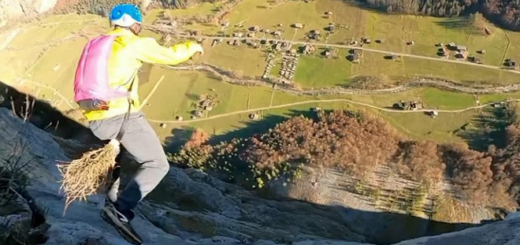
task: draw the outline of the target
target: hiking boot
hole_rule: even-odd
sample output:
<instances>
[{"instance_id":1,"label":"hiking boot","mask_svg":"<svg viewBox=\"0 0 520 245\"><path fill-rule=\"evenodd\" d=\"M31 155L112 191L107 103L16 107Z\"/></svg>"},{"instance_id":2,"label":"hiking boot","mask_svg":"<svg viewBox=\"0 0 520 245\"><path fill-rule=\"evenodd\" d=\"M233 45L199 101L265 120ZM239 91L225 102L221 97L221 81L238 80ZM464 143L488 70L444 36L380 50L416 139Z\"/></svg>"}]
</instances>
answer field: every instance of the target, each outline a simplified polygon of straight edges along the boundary
<instances>
[{"instance_id":1,"label":"hiking boot","mask_svg":"<svg viewBox=\"0 0 520 245\"><path fill-rule=\"evenodd\" d=\"M102 209L101 213L101 217L107 222L115 227L116 229L124 239L133 244L142 244L142 239L135 231L132 227L128 218L117 210L114 205L111 204L111 202L107 202L107 205Z\"/></svg>"}]
</instances>

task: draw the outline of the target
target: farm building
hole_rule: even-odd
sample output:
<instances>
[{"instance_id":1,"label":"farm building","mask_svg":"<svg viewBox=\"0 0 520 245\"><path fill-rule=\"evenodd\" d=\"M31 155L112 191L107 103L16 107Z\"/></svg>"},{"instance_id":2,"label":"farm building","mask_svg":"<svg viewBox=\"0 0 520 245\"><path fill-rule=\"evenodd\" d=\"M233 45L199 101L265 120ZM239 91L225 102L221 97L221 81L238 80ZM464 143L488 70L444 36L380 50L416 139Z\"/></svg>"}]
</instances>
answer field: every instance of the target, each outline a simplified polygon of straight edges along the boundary
<instances>
[{"instance_id":1,"label":"farm building","mask_svg":"<svg viewBox=\"0 0 520 245\"><path fill-rule=\"evenodd\" d=\"M328 12L325 12L325 16L326 15L330 16L334 14L330 11L326 11Z\"/></svg>"},{"instance_id":2,"label":"farm building","mask_svg":"<svg viewBox=\"0 0 520 245\"><path fill-rule=\"evenodd\" d=\"M452 49L456 49L457 45L453 42L449 42L451 43L448 43L448 48Z\"/></svg>"},{"instance_id":3,"label":"farm building","mask_svg":"<svg viewBox=\"0 0 520 245\"><path fill-rule=\"evenodd\" d=\"M457 51L462 52L467 52L469 51L467 47L462 45L457 45L456 48Z\"/></svg>"},{"instance_id":4,"label":"farm building","mask_svg":"<svg viewBox=\"0 0 520 245\"><path fill-rule=\"evenodd\" d=\"M455 55L455 58L460 59L466 59L467 57L467 52L461 52L457 51Z\"/></svg>"},{"instance_id":5,"label":"farm building","mask_svg":"<svg viewBox=\"0 0 520 245\"><path fill-rule=\"evenodd\" d=\"M362 41L366 44L370 44L371 42L371 38L365 38L367 37L363 38L362 37Z\"/></svg>"},{"instance_id":6,"label":"farm building","mask_svg":"<svg viewBox=\"0 0 520 245\"><path fill-rule=\"evenodd\" d=\"M411 103L410 101L410 109L413 110L421 109L423 108L423 104L420 102L416 101L412 101Z\"/></svg>"},{"instance_id":7,"label":"farm building","mask_svg":"<svg viewBox=\"0 0 520 245\"><path fill-rule=\"evenodd\" d=\"M337 50L331 49L327 49L329 50L324 50L326 51L322 52L322 56L323 54L326 58L330 58L335 56L337 52L335 51Z\"/></svg>"},{"instance_id":8,"label":"farm building","mask_svg":"<svg viewBox=\"0 0 520 245\"><path fill-rule=\"evenodd\" d=\"M183 121L183 117L181 116L176 116L175 120L176 118L176 121Z\"/></svg>"},{"instance_id":9,"label":"farm building","mask_svg":"<svg viewBox=\"0 0 520 245\"><path fill-rule=\"evenodd\" d=\"M193 113L194 116L198 117L202 117L203 115L203 111L201 110L195 110Z\"/></svg>"},{"instance_id":10,"label":"farm building","mask_svg":"<svg viewBox=\"0 0 520 245\"><path fill-rule=\"evenodd\" d=\"M254 27L250 27L250 31L256 31L254 32L260 31L260 27L258 26L252 26Z\"/></svg>"},{"instance_id":11,"label":"farm building","mask_svg":"<svg viewBox=\"0 0 520 245\"><path fill-rule=\"evenodd\" d=\"M468 61L479 64L482 64L482 62L480 58L478 57L472 56L474 57L468 57Z\"/></svg>"},{"instance_id":12,"label":"farm building","mask_svg":"<svg viewBox=\"0 0 520 245\"><path fill-rule=\"evenodd\" d=\"M361 58L361 56L359 54L355 53L350 55L349 56L351 61L355 63L359 63Z\"/></svg>"},{"instance_id":13,"label":"farm building","mask_svg":"<svg viewBox=\"0 0 520 245\"><path fill-rule=\"evenodd\" d=\"M350 53L360 55L358 56L362 56L362 50L360 49L352 49L351 48Z\"/></svg>"},{"instance_id":14,"label":"farm building","mask_svg":"<svg viewBox=\"0 0 520 245\"><path fill-rule=\"evenodd\" d=\"M325 50L327 51L324 51L324 55L328 58L332 57L331 56L331 52L329 50Z\"/></svg>"},{"instance_id":15,"label":"farm building","mask_svg":"<svg viewBox=\"0 0 520 245\"><path fill-rule=\"evenodd\" d=\"M449 58L449 51L444 47L440 48L439 48L437 53L438 55L443 57L445 58Z\"/></svg>"},{"instance_id":16,"label":"farm building","mask_svg":"<svg viewBox=\"0 0 520 245\"><path fill-rule=\"evenodd\" d=\"M334 32L335 28L335 25L332 23L328 25L327 30L330 32Z\"/></svg>"},{"instance_id":17,"label":"farm building","mask_svg":"<svg viewBox=\"0 0 520 245\"><path fill-rule=\"evenodd\" d=\"M507 59L506 59L504 63L504 66L509 67L516 67L516 62L515 60Z\"/></svg>"},{"instance_id":18,"label":"farm building","mask_svg":"<svg viewBox=\"0 0 520 245\"><path fill-rule=\"evenodd\" d=\"M277 43L274 48L274 49L278 51L282 49L282 43Z\"/></svg>"},{"instance_id":19,"label":"farm building","mask_svg":"<svg viewBox=\"0 0 520 245\"><path fill-rule=\"evenodd\" d=\"M240 45L240 41L238 40L232 40L228 41L228 44L234 46L239 46Z\"/></svg>"},{"instance_id":20,"label":"farm building","mask_svg":"<svg viewBox=\"0 0 520 245\"><path fill-rule=\"evenodd\" d=\"M306 45L302 48L302 53L306 54L310 54L315 52L315 47L311 45L308 44Z\"/></svg>"},{"instance_id":21,"label":"farm building","mask_svg":"<svg viewBox=\"0 0 520 245\"><path fill-rule=\"evenodd\" d=\"M302 29L303 28L303 24L299 23L295 23L294 25L293 23L293 27L298 29Z\"/></svg>"},{"instance_id":22,"label":"farm building","mask_svg":"<svg viewBox=\"0 0 520 245\"><path fill-rule=\"evenodd\" d=\"M394 107L394 108L402 110L415 110L424 108L422 103L418 101L414 101L406 102L402 100L392 106Z\"/></svg>"}]
</instances>

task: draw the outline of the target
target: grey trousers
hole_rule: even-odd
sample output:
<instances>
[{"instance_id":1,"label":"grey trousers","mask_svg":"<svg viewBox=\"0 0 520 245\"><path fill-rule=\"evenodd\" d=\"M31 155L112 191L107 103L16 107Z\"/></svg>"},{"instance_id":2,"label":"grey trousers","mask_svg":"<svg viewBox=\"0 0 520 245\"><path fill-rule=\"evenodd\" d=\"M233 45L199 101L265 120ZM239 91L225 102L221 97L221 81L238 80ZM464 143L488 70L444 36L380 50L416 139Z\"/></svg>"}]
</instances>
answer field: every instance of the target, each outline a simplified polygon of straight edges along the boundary
<instances>
[{"instance_id":1,"label":"grey trousers","mask_svg":"<svg viewBox=\"0 0 520 245\"><path fill-rule=\"evenodd\" d=\"M124 133L121 140L121 144L126 151L131 154L140 165L140 167L135 175L118 196L119 184L119 177L115 181L108 194L109 199L113 202L118 210L130 219L133 219L133 210L143 198L155 188L169 171L169 164L160 141L154 131L146 120L144 114L140 112L130 114L129 118L124 127ZM124 119L124 114L110 118L90 122L89 126L93 134L101 140L108 140L116 138Z\"/></svg>"}]
</instances>

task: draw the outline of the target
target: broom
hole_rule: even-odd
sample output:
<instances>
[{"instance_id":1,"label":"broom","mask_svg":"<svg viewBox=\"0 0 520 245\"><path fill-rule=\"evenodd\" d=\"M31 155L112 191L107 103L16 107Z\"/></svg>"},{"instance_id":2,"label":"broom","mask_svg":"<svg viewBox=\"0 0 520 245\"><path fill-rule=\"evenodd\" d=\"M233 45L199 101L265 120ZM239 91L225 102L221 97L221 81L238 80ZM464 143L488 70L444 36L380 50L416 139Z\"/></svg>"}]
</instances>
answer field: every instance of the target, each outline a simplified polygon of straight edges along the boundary
<instances>
[{"instance_id":1,"label":"broom","mask_svg":"<svg viewBox=\"0 0 520 245\"><path fill-rule=\"evenodd\" d=\"M129 100L129 109L125 116L117 137L101 148L84 153L81 158L71 161L73 162L58 164L57 166L63 179L61 182L60 190L63 190L66 197L64 212L64 214L71 203L77 200L82 201L86 201L88 197L99 192L105 192L106 184L109 183L110 174L115 164L115 159L120 151L120 141L124 132L124 126L129 117L131 108L131 100Z\"/></svg>"}]
</instances>

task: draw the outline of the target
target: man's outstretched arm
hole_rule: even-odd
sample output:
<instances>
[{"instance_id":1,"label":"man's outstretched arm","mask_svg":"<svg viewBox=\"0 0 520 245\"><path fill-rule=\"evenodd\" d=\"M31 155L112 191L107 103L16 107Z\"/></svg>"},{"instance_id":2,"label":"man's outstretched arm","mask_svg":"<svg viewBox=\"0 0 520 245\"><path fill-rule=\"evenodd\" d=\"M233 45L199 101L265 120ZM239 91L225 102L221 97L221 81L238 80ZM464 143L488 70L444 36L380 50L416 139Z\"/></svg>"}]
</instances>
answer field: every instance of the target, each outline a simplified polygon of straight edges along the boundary
<instances>
[{"instance_id":1,"label":"man's outstretched arm","mask_svg":"<svg viewBox=\"0 0 520 245\"><path fill-rule=\"evenodd\" d=\"M175 45L169 48L159 45L155 39L151 38L141 38L140 40L135 42L132 46L137 58L143 62L156 64L160 64L175 65L186 61L195 54L199 52L203 54L203 50L201 45L195 42L188 42L180 44Z\"/></svg>"}]
</instances>

